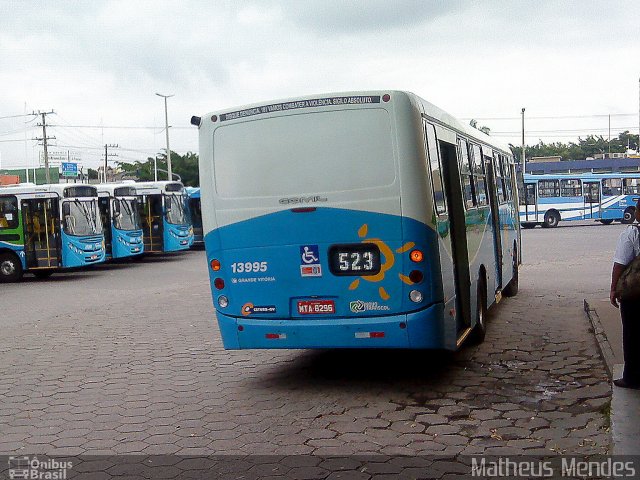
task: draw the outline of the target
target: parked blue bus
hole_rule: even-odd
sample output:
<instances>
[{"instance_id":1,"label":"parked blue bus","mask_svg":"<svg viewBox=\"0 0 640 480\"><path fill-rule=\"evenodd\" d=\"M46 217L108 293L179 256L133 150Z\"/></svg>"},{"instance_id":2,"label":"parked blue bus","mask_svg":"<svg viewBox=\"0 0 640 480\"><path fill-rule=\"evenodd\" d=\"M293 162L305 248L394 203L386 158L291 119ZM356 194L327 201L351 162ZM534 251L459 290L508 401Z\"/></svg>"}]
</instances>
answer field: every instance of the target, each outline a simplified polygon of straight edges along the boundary
<instances>
[{"instance_id":1,"label":"parked blue bus","mask_svg":"<svg viewBox=\"0 0 640 480\"><path fill-rule=\"evenodd\" d=\"M520 220L523 228L532 228L538 225L549 228L557 227L560 221L585 220L592 220L607 224L617 221L624 223L632 223L635 215L635 206L640 194L640 173L612 173L602 174L586 173L588 174L524 175L524 188L520 195Z\"/></svg>"},{"instance_id":2,"label":"parked blue bus","mask_svg":"<svg viewBox=\"0 0 640 480\"><path fill-rule=\"evenodd\" d=\"M105 239L106 259L120 259L140 255L144 252L143 233L141 226L136 189L132 185L112 184L102 184L97 186L99 201L99 206Z\"/></svg>"},{"instance_id":3,"label":"parked blue bus","mask_svg":"<svg viewBox=\"0 0 640 480\"><path fill-rule=\"evenodd\" d=\"M73 184L45 185L21 184L8 187L0 187L0 282L19 281L25 272L43 278L63 269L80 267L99 263L105 261L105 248L96 186Z\"/></svg>"},{"instance_id":4,"label":"parked blue bus","mask_svg":"<svg viewBox=\"0 0 640 480\"><path fill-rule=\"evenodd\" d=\"M517 293L520 242L514 167L509 147L455 119L433 105L408 92L386 91L329 94L269 102L215 112L190 119L199 128L201 193L207 258L216 315L225 349L272 348L426 348L455 350L468 338L485 339L487 309L505 296Z\"/></svg>"},{"instance_id":5,"label":"parked blue bus","mask_svg":"<svg viewBox=\"0 0 640 480\"><path fill-rule=\"evenodd\" d=\"M144 253L154 253L171 252L189 249L193 243L193 229L190 223L186 205L187 199L183 184L175 181L160 181L156 182L135 182L128 184L134 187L139 198L139 211L143 233Z\"/></svg>"},{"instance_id":6,"label":"parked blue bus","mask_svg":"<svg viewBox=\"0 0 640 480\"><path fill-rule=\"evenodd\" d=\"M188 205L191 222L193 227L194 237L193 245L201 248L204 244L201 207L200 188L196 187L185 187L188 198Z\"/></svg>"}]
</instances>

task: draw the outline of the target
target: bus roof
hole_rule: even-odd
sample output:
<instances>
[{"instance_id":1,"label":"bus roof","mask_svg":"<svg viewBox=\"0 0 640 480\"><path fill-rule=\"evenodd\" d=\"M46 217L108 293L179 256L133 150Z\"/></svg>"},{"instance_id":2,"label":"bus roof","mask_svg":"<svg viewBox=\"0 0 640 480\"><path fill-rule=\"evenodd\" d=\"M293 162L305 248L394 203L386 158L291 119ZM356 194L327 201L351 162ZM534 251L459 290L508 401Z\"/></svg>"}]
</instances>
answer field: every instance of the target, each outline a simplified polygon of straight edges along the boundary
<instances>
[{"instance_id":1,"label":"bus roof","mask_svg":"<svg viewBox=\"0 0 640 480\"><path fill-rule=\"evenodd\" d=\"M547 174L525 174L524 177L525 181L551 180L560 179L569 179L596 180L614 178L640 178L640 172L630 173L595 173L587 172L585 173L569 173Z\"/></svg>"},{"instance_id":2,"label":"bus roof","mask_svg":"<svg viewBox=\"0 0 640 480\"><path fill-rule=\"evenodd\" d=\"M189 198L194 198L196 199L200 198L200 188L198 187L185 187L185 190Z\"/></svg>"},{"instance_id":3,"label":"bus roof","mask_svg":"<svg viewBox=\"0 0 640 480\"><path fill-rule=\"evenodd\" d=\"M160 193L176 191L181 191L184 189L184 185L180 182L176 181L160 181L156 182L151 181L147 182L139 182L123 184L127 186L132 186L136 188L138 194L149 193Z\"/></svg>"},{"instance_id":4,"label":"bus roof","mask_svg":"<svg viewBox=\"0 0 640 480\"><path fill-rule=\"evenodd\" d=\"M290 115L294 113L301 113L305 110L310 111L332 110L337 106L351 108L377 108L388 103L381 99L386 95L390 95L392 102L394 96L405 95L430 118L443 125L478 141L510 154L511 150L508 145L501 142L479 130L461 122L454 117L438 107L411 92L395 90L378 90L376 91L362 91L323 93L257 103L211 112L205 115L204 119L210 119L214 114L220 123L240 121L253 117L269 117L279 115Z\"/></svg>"},{"instance_id":5,"label":"bus roof","mask_svg":"<svg viewBox=\"0 0 640 480\"><path fill-rule=\"evenodd\" d=\"M25 183L4 187L0 187L0 194L6 193L7 194L26 194L49 193L54 193L61 197L66 197L65 192L70 189L74 189L79 187L92 189L98 191L94 185L84 184L49 184L37 185L30 183Z\"/></svg>"}]
</instances>

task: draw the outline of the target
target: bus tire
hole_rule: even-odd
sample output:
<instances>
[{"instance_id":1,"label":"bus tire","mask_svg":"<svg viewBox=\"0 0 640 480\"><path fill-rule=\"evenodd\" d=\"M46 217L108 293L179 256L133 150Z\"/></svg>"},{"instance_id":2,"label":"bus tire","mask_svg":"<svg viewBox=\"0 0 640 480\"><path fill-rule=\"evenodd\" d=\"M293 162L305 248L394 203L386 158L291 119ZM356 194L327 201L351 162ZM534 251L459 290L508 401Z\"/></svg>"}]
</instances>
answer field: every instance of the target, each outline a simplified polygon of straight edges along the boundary
<instances>
[{"instance_id":1,"label":"bus tire","mask_svg":"<svg viewBox=\"0 0 640 480\"><path fill-rule=\"evenodd\" d=\"M17 255L10 253L0 253L0 283L16 282L16 281L20 280L23 274L23 270L21 262Z\"/></svg>"},{"instance_id":2,"label":"bus tire","mask_svg":"<svg viewBox=\"0 0 640 480\"><path fill-rule=\"evenodd\" d=\"M622 223L625 224L632 224L635 218L635 207L628 207L625 211L623 216Z\"/></svg>"},{"instance_id":3,"label":"bus tire","mask_svg":"<svg viewBox=\"0 0 640 480\"><path fill-rule=\"evenodd\" d=\"M519 273L518 264L517 247L514 242L513 261L512 266L513 270L512 279L503 290L503 295L507 297L513 297L517 295L519 288Z\"/></svg>"},{"instance_id":4,"label":"bus tire","mask_svg":"<svg viewBox=\"0 0 640 480\"><path fill-rule=\"evenodd\" d=\"M535 223L527 222L525 223L521 223L521 226L526 229L531 229L536 227L534 226L538 225Z\"/></svg>"},{"instance_id":5,"label":"bus tire","mask_svg":"<svg viewBox=\"0 0 640 480\"><path fill-rule=\"evenodd\" d=\"M544 222L542 226L546 228L554 228L558 226L560 220L560 216L557 211L551 210L546 213L544 217Z\"/></svg>"},{"instance_id":6,"label":"bus tire","mask_svg":"<svg viewBox=\"0 0 640 480\"><path fill-rule=\"evenodd\" d=\"M481 276L478 281L477 290L477 297L476 322L471 335L471 342L474 344L480 344L485 340L487 327L486 328L487 314L487 301L486 282L483 276Z\"/></svg>"},{"instance_id":7,"label":"bus tire","mask_svg":"<svg viewBox=\"0 0 640 480\"><path fill-rule=\"evenodd\" d=\"M600 222L605 225L611 225L609 224L613 223L613 219L600 219Z\"/></svg>"}]
</instances>

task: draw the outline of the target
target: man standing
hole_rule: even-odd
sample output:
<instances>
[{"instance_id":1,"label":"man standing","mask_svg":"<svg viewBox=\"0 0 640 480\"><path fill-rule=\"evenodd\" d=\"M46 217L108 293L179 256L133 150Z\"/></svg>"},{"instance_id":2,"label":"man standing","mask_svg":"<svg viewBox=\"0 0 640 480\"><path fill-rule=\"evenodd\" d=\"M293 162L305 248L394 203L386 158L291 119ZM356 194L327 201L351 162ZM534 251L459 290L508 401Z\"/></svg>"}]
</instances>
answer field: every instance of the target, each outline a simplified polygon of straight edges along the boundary
<instances>
[{"instance_id":1,"label":"man standing","mask_svg":"<svg viewBox=\"0 0 640 480\"><path fill-rule=\"evenodd\" d=\"M640 254L640 226L630 224L620 235L614 256L611 282L610 301L616 308L620 307L623 331L623 350L625 366L622 378L614 380L614 384L619 387L625 388L640 389L640 299L628 300L621 300L616 294L615 289L621 274L633 259ZM640 198L636 204L635 215L636 221L640 222Z\"/></svg>"}]
</instances>

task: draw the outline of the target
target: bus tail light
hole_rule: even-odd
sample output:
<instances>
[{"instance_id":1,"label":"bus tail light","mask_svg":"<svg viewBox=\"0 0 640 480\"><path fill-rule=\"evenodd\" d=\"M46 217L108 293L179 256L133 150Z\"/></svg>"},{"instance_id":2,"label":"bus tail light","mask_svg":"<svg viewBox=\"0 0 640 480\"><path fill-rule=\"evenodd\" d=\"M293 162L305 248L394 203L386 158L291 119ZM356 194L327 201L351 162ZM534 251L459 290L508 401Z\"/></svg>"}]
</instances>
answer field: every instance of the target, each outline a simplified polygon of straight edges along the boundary
<instances>
[{"instance_id":1,"label":"bus tail light","mask_svg":"<svg viewBox=\"0 0 640 480\"><path fill-rule=\"evenodd\" d=\"M218 303L221 308L226 308L228 305L228 298L224 295L220 295L218 298Z\"/></svg>"},{"instance_id":2,"label":"bus tail light","mask_svg":"<svg viewBox=\"0 0 640 480\"><path fill-rule=\"evenodd\" d=\"M370 338L384 338L385 336L385 332L355 332L355 338L361 339Z\"/></svg>"},{"instance_id":3,"label":"bus tail light","mask_svg":"<svg viewBox=\"0 0 640 480\"><path fill-rule=\"evenodd\" d=\"M219 271L221 268L221 264L219 260L215 259L212 259L210 263L211 269L214 271Z\"/></svg>"},{"instance_id":4,"label":"bus tail light","mask_svg":"<svg viewBox=\"0 0 640 480\"><path fill-rule=\"evenodd\" d=\"M409 275L409 279L415 284L420 283L423 279L423 274L421 271L417 270L412 270Z\"/></svg>"},{"instance_id":5,"label":"bus tail light","mask_svg":"<svg viewBox=\"0 0 640 480\"><path fill-rule=\"evenodd\" d=\"M216 289L221 290L224 288L225 284L225 283L223 279L218 277L214 281L214 285Z\"/></svg>"},{"instance_id":6,"label":"bus tail light","mask_svg":"<svg viewBox=\"0 0 640 480\"><path fill-rule=\"evenodd\" d=\"M410 255L410 259L414 262L418 263L423 261L424 257L423 252L420 250L415 250L411 251Z\"/></svg>"},{"instance_id":7,"label":"bus tail light","mask_svg":"<svg viewBox=\"0 0 640 480\"><path fill-rule=\"evenodd\" d=\"M282 333L269 333L265 334L265 336L266 339L285 339L287 338L286 334Z\"/></svg>"}]
</instances>

